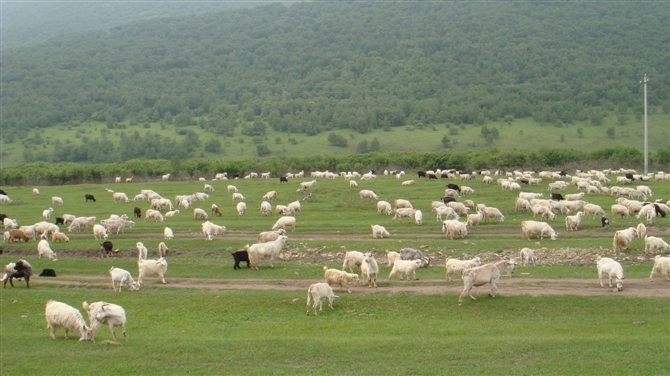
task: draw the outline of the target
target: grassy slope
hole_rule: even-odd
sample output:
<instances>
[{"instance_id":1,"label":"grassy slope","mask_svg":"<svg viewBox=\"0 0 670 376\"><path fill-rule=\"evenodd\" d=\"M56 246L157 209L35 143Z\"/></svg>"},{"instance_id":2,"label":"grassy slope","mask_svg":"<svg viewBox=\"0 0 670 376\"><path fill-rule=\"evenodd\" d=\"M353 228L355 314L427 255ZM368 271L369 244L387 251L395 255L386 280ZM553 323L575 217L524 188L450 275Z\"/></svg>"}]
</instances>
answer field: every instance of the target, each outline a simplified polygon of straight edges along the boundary
<instances>
[{"instance_id":1,"label":"grassy slope","mask_svg":"<svg viewBox=\"0 0 670 376\"><path fill-rule=\"evenodd\" d=\"M445 134L453 141L453 150L467 150L483 148L488 146L480 134L481 126L465 125L463 130L458 126L458 135L450 135L447 128L442 124L437 124L434 131L431 126L410 131L407 127L394 128L389 133L379 129L366 134L360 134L349 129L334 131L346 138L349 144L346 148L335 147L330 145L327 139L330 131L314 136L308 136L304 134L291 134L299 142L296 146L288 142L288 134L268 130L264 142L272 152L272 156L338 155L356 154L358 143L364 140L369 142L377 136L382 150L405 151L438 151L442 149L441 139ZM594 127L582 122L558 128L553 126L540 126L531 119L518 119L510 126L501 122L486 124L489 128L494 126L499 129L501 137L493 144L503 150L507 149L572 148L587 150L613 146L632 146L643 150L644 138L644 127L642 122L636 122L632 113L627 116L632 119L624 126L617 125L616 114L610 113L601 126ZM194 156L215 159L224 158L256 158L256 146L250 137L242 136L238 127L234 138L226 138L208 133L196 126L191 126L186 129L197 131L203 144L213 137L218 137L223 146L224 152L220 154L204 153L204 147ZM41 130L42 139L47 142L35 148L28 146L35 152L43 150L50 154L54 153L50 142L59 138L64 144L69 139L74 145L83 142L77 136L86 136L90 139L99 139L101 130L106 129L105 123L87 122L80 126L68 129L64 125ZM667 146L670 141L670 116L663 114L658 113L649 117L649 148L651 152ZM24 146L17 140L10 144L0 143L3 165L14 165L23 163ZM136 129L142 135L149 131L173 138L181 139L173 125L166 125L164 131L159 124L153 123L148 130L140 125L126 127L125 132L132 134ZM107 137L118 146L118 133L125 130L114 130ZM613 126L616 131L615 139L609 139L605 133L608 128ZM577 130L580 126L583 130L583 138L577 138ZM281 140L280 145L274 142L278 136ZM239 143L239 139L244 139L244 144ZM564 143L560 141L562 135L565 139ZM352 133L355 139L349 138Z\"/></svg>"},{"instance_id":2,"label":"grassy slope","mask_svg":"<svg viewBox=\"0 0 670 376\"><path fill-rule=\"evenodd\" d=\"M216 374L457 374L667 374L668 300L613 296L595 297L553 296L543 297L507 296L503 290L495 300L485 298L485 288L477 288L478 301L458 309L455 295L347 294L336 301L335 307L317 318L304 316L304 292L180 290L157 285L155 277L147 277L147 285L139 292L112 293L107 284L88 288L46 286L36 276L30 290L20 287L3 289L0 304L3 344L0 368L3 374L31 374L48 369L50 373L89 374L94 366L100 374L137 373ZM483 185L479 180L466 183L477 191L470 199L500 208L506 216L506 222L479 226L464 240L445 240L430 212L430 199L441 195L445 181L419 181L413 186L402 188L394 178L381 176L360 186L375 190L384 199L408 198L424 212L424 226L396 222L375 212L375 203L358 199L357 189L349 189L343 180L319 181L314 189L315 202L304 203L295 234L289 233L288 249L308 255L352 249L379 250L428 245L428 251L457 256L488 251L499 252L526 246L550 249L583 248L610 254L612 231L639 223L635 218L613 220L611 229L601 229L598 220L585 219L581 227L589 232L562 232L563 215L552 224L560 233L558 241L521 241L518 231L519 222L532 216L511 211L514 194ZM129 252L137 241L143 241L153 256L164 225L175 229L176 239L167 242L172 251L167 279L179 277L266 278L269 284L281 278L319 279L321 263L280 261L273 270L263 263L260 271L233 271L229 252L253 241L257 232L268 229L277 217L264 218L257 213L262 194L277 189L281 205L299 198L296 179L280 186L274 179L211 182L217 189L209 200L194 206L205 208L216 202L225 215L212 221L227 226L228 233L209 243L201 239L199 224L188 209L165 223L148 223L142 220L124 236L111 235L116 247ZM44 302L52 298L79 307L82 301L110 301L126 307L129 341L118 347L67 341L49 339L43 316ZM14 202L0 206L0 211L18 219L19 224L35 223L53 195L63 196L66 205L55 208L55 216L67 213L105 218L111 213L131 213L134 205L146 210L147 202L114 204L102 185L40 186L41 196L33 196L29 187L4 187ZM105 275L112 264L136 273L134 257L99 260L71 252L79 249L96 255L99 247L91 233L71 234L71 242L51 244L61 257L56 263L35 257L35 243L3 245L14 253L0 255L1 265L25 256L37 271L50 266L63 275L90 274ZM169 197L201 190L202 182L146 182L105 185L132 196L142 188L151 188ZM560 277L585 278L585 283L597 283L593 265L578 267L526 267L517 271L532 277ZM651 264L636 261L644 247L642 239L635 239L631 251L621 255L628 278L647 277ZM247 198L248 215L238 217L225 186L234 183ZM393 234L390 239L374 240L369 237L370 223L382 224ZM444 269L438 266L420 270L420 278L443 278ZM650 182L658 197L670 197L668 182ZM609 196L591 196L587 199L606 208L614 201ZM648 231L658 235L667 227L669 218L661 219ZM338 239L339 234L361 234L362 239ZM96 194L97 203L85 203L83 194ZM98 341L111 338L106 328L99 330ZM390 270L382 265L380 285ZM342 256L336 256L329 266L338 267ZM531 191L546 191L545 182ZM290 239L293 234L308 238L298 241ZM309 234L331 236L311 240Z\"/></svg>"}]
</instances>

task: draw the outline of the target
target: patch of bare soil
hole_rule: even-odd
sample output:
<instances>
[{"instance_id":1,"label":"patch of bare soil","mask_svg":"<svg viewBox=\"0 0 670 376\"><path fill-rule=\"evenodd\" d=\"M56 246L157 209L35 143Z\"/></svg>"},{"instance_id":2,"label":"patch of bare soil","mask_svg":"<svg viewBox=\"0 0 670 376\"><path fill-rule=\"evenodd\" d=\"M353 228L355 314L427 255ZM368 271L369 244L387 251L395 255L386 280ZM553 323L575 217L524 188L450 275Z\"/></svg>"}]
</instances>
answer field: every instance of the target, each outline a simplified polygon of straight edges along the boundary
<instances>
[{"instance_id":1,"label":"patch of bare soil","mask_svg":"<svg viewBox=\"0 0 670 376\"><path fill-rule=\"evenodd\" d=\"M670 284L660 277L651 283L647 278L626 279L623 292L617 292L615 287L610 289L604 279L605 287L601 287L596 279L556 278L552 279L540 278L530 278L502 277L497 284L499 295L526 295L533 296L556 295L599 296L614 294L625 296L670 298ZM285 279L277 280L259 279L199 278L168 278L168 286L173 288L194 289L204 289L212 291L237 290L264 290L297 291L303 292L310 284L323 281L321 280L301 280ZM463 288L462 282L456 278L452 283L442 279L423 279L412 281L387 280L383 278L378 281L378 288L371 288L361 283L351 286L352 293L382 293L393 294L402 293L447 295L448 294L460 294ZM39 278L39 283L69 286L98 286L111 285L109 277L94 275L62 275L57 278ZM155 288L162 285L157 278L147 278L143 287ZM475 295L488 294L490 286L484 286L472 289ZM347 293L334 286L337 294Z\"/></svg>"}]
</instances>

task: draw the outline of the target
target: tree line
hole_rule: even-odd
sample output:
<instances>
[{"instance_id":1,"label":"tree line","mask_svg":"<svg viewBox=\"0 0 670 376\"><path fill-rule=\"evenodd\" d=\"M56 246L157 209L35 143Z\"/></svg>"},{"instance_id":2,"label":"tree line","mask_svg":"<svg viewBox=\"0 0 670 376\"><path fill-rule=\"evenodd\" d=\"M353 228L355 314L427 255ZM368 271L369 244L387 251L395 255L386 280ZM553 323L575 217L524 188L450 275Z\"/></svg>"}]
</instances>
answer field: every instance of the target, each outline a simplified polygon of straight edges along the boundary
<instances>
[{"instance_id":1,"label":"tree line","mask_svg":"<svg viewBox=\"0 0 670 376\"><path fill-rule=\"evenodd\" d=\"M342 156L276 157L237 160L215 160L195 159L183 160L176 157L169 159L134 159L122 162L92 164L35 162L22 165L0 168L0 184L13 186L28 185L51 185L110 182L117 176L133 176L136 181L156 179L167 173L178 179L196 179L202 176L212 178L216 173L227 172L229 177L238 174L242 176L250 172L271 172L273 176L283 175L288 172L308 171L361 171L376 170L378 174L385 169L402 169L408 171L451 168L470 172L485 169L500 169L509 170L519 168L535 170L569 168L589 169L593 166L616 168L640 168L644 160L643 153L636 149L627 147L605 148L588 152L571 149L542 149L534 151L512 149L504 151L494 147L481 150L464 152L445 151L434 153L406 152L379 152ZM667 170L670 165L670 146L650 155L651 168Z\"/></svg>"}]
</instances>

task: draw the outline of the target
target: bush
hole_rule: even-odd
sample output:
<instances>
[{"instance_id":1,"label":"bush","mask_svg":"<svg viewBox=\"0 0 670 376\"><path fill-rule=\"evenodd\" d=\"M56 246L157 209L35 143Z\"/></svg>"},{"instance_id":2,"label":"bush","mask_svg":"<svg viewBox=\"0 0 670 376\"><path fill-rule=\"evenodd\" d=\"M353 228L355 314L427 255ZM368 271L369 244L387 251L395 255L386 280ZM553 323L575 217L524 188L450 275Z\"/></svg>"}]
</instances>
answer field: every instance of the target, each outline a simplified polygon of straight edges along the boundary
<instances>
[{"instance_id":1,"label":"bush","mask_svg":"<svg viewBox=\"0 0 670 376\"><path fill-rule=\"evenodd\" d=\"M265 156L271 154L271 150L264 144L260 145L257 145L257 155L260 157Z\"/></svg>"},{"instance_id":2,"label":"bush","mask_svg":"<svg viewBox=\"0 0 670 376\"><path fill-rule=\"evenodd\" d=\"M205 151L207 151L213 153L218 153L222 150L222 146L221 142L217 139L211 139L205 143Z\"/></svg>"},{"instance_id":3,"label":"bush","mask_svg":"<svg viewBox=\"0 0 670 376\"><path fill-rule=\"evenodd\" d=\"M331 145L334 146L342 147L346 147L348 143L346 139L343 136L336 134L333 132L328 136L328 140Z\"/></svg>"}]
</instances>

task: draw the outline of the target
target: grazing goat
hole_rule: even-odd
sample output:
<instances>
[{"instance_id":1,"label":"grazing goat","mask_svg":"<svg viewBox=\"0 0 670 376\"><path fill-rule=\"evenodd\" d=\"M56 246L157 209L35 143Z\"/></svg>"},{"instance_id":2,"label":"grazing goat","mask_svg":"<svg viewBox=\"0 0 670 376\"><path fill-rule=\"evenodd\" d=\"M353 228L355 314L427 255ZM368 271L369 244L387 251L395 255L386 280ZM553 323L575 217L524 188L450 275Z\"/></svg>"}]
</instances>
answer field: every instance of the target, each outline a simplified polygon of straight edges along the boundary
<instances>
[{"instance_id":1,"label":"grazing goat","mask_svg":"<svg viewBox=\"0 0 670 376\"><path fill-rule=\"evenodd\" d=\"M610 258L603 257L598 259L597 264L598 276L601 287L604 287L602 280L602 274L608 274L609 278L609 288L613 287L611 282L614 276L616 280L617 291L623 291L623 279L625 279L623 273L623 269L620 263Z\"/></svg>"},{"instance_id":2,"label":"grazing goat","mask_svg":"<svg viewBox=\"0 0 670 376\"><path fill-rule=\"evenodd\" d=\"M371 252L367 252L360 266L361 272L361 276L363 280L368 282L369 287L377 287L376 282L377 276L379 272L379 268L377 263L372 253Z\"/></svg>"},{"instance_id":3,"label":"grazing goat","mask_svg":"<svg viewBox=\"0 0 670 376\"><path fill-rule=\"evenodd\" d=\"M146 247L144 246L142 242L138 242L137 241L136 246L138 250L138 259L141 259L146 260L148 256L148 251Z\"/></svg>"},{"instance_id":4,"label":"grazing goat","mask_svg":"<svg viewBox=\"0 0 670 376\"><path fill-rule=\"evenodd\" d=\"M160 242L158 246L158 254L159 258L162 258L167 257L169 249L165 243L164 242Z\"/></svg>"},{"instance_id":5,"label":"grazing goat","mask_svg":"<svg viewBox=\"0 0 670 376\"><path fill-rule=\"evenodd\" d=\"M139 284L133 280L132 276L129 272L125 270L120 268L116 268L112 266L109 270L109 273L112 279L113 289L116 293L118 285L118 292L121 292L122 286L127 285L129 290L134 291L139 290Z\"/></svg>"},{"instance_id":6,"label":"grazing goat","mask_svg":"<svg viewBox=\"0 0 670 376\"><path fill-rule=\"evenodd\" d=\"M665 277L667 281L670 281L670 278L668 278L668 274L670 271L670 257L663 257L659 255L655 255L655 262L650 275L650 282L653 281L653 276L660 273L664 277Z\"/></svg>"},{"instance_id":7,"label":"grazing goat","mask_svg":"<svg viewBox=\"0 0 670 376\"><path fill-rule=\"evenodd\" d=\"M55 270L50 268L44 268L40 274L38 275L41 277L55 277L57 276Z\"/></svg>"},{"instance_id":8,"label":"grazing goat","mask_svg":"<svg viewBox=\"0 0 670 376\"><path fill-rule=\"evenodd\" d=\"M619 249L623 250L628 249L631 244L634 237L636 236L637 230L635 227L629 227L628 229L617 231L615 232L613 240L613 249L615 252Z\"/></svg>"},{"instance_id":9,"label":"grazing goat","mask_svg":"<svg viewBox=\"0 0 670 376\"><path fill-rule=\"evenodd\" d=\"M378 225L371 225L372 233L372 237L376 239L379 237L383 238L385 237L389 237L390 235L388 231L382 226Z\"/></svg>"},{"instance_id":10,"label":"grazing goat","mask_svg":"<svg viewBox=\"0 0 670 376\"><path fill-rule=\"evenodd\" d=\"M101 242L101 247L100 249L102 256L106 256L108 259L113 250L113 243L110 241L106 241L102 243ZM113 252L118 252L118 250L117 250Z\"/></svg>"},{"instance_id":11,"label":"grazing goat","mask_svg":"<svg viewBox=\"0 0 670 376\"><path fill-rule=\"evenodd\" d=\"M94 335L101 323L109 325L114 342L117 341L114 329L114 326L120 326L125 341L127 339L125 327L126 321L126 316L125 311L121 306L114 304L103 302L95 302L90 304L84 301L82 305L88 314L91 332L91 341L94 342Z\"/></svg>"},{"instance_id":12,"label":"grazing goat","mask_svg":"<svg viewBox=\"0 0 670 376\"><path fill-rule=\"evenodd\" d=\"M529 248L524 248L520 250L520 252L519 256L523 264L524 265L525 265L530 262L532 262L534 266L535 266L539 265L540 259L536 257L533 250Z\"/></svg>"},{"instance_id":13,"label":"grazing goat","mask_svg":"<svg viewBox=\"0 0 670 376\"><path fill-rule=\"evenodd\" d=\"M68 332L78 333L80 337L79 341L92 341L92 332L86 324L82 315L78 310L64 303L51 300L49 300L46 305L45 312L45 318L47 322L47 327L50 331L51 338L55 340L56 338L56 329L62 327L65 331L65 339L68 339Z\"/></svg>"},{"instance_id":14,"label":"grazing goat","mask_svg":"<svg viewBox=\"0 0 670 376\"><path fill-rule=\"evenodd\" d=\"M43 256L53 260L53 261L57 261L56 257L57 257L55 252L51 249L49 244L47 240L43 239L38 243L37 249L39 258Z\"/></svg>"},{"instance_id":15,"label":"grazing goat","mask_svg":"<svg viewBox=\"0 0 670 376\"><path fill-rule=\"evenodd\" d=\"M344 261L342 267L342 272L348 267L351 273L353 273L353 268L356 267L360 268L362 262L365 256L362 252L356 251L348 251L345 255Z\"/></svg>"},{"instance_id":16,"label":"grazing goat","mask_svg":"<svg viewBox=\"0 0 670 376\"><path fill-rule=\"evenodd\" d=\"M6 288L7 281L9 281L11 286L14 288L13 279L23 278L26 282L27 288L29 288L29 280L33 273L32 266L25 260L21 259L14 263L10 263L3 268L5 273L2 280L3 282L3 288Z\"/></svg>"},{"instance_id":17,"label":"grazing goat","mask_svg":"<svg viewBox=\"0 0 670 376\"><path fill-rule=\"evenodd\" d=\"M328 299L329 303L329 307L334 310L332 303L333 303L334 298L340 298L335 295L331 287L326 283L316 283L311 285L308 289L307 298L307 315L309 315L309 310L310 300L313 300L313 307L314 315L317 315L316 309L317 303L319 306L319 311L323 311L322 310L323 299Z\"/></svg>"},{"instance_id":18,"label":"grazing goat","mask_svg":"<svg viewBox=\"0 0 670 376\"><path fill-rule=\"evenodd\" d=\"M449 282L453 281L452 280L452 275L455 273L462 273L466 269L472 268L476 267L481 266L481 261L480 257L476 257L470 260L447 259L445 263L446 269L446 276Z\"/></svg>"},{"instance_id":19,"label":"grazing goat","mask_svg":"<svg viewBox=\"0 0 670 376\"><path fill-rule=\"evenodd\" d=\"M386 250L387 260L387 265L390 267L392 267L396 260L400 260L400 253L392 251Z\"/></svg>"},{"instance_id":20,"label":"grazing goat","mask_svg":"<svg viewBox=\"0 0 670 376\"><path fill-rule=\"evenodd\" d=\"M325 266L323 268L324 272L324 276L325 280L328 285L339 284L341 289L347 289L348 293L352 293L347 283L354 282L359 282L359 277L357 274L349 273L335 269L330 269Z\"/></svg>"},{"instance_id":21,"label":"grazing goat","mask_svg":"<svg viewBox=\"0 0 670 376\"><path fill-rule=\"evenodd\" d=\"M272 260L273 262L274 257L278 256L283 246L287 242L288 236L282 235L275 240L270 242L254 244L250 246L247 246L247 251L249 255L250 265L254 269L258 270L258 263L260 259L268 257L270 258L270 265L272 269L273 267Z\"/></svg>"},{"instance_id":22,"label":"grazing goat","mask_svg":"<svg viewBox=\"0 0 670 376\"><path fill-rule=\"evenodd\" d=\"M211 209L211 211L212 215L221 216L222 216L222 214L220 210L216 204L212 204Z\"/></svg>"},{"instance_id":23,"label":"grazing goat","mask_svg":"<svg viewBox=\"0 0 670 376\"><path fill-rule=\"evenodd\" d=\"M194 211L194 219L201 219L208 220L209 218L209 216L203 209L199 208L195 208Z\"/></svg>"},{"instance_id":24,"label":"grazing goat","mask_svg":"<svg viewBox=\"0 0 670 376\"><path fill-rule=\"evenodd\" d=\"M462 301L465 295L469 295L472 300L476 300L476 298L472 295L471 290L473 286L481 286L486 284L490 284L491 288L489 296L493 298L495 297L495 292L497 289L496 283L500 277L502 272L511 265L513 265L513 261L509 260L502 260L502 261L464 270L462 275L462 279L464 282L464 289L459 297L458 305L462 307Z\"/></svg>"},{"instance_id":25,"label":"grazing goat","mask_svg":"<svg viewBox=\"0 0 670 376\"><path fill-rule=\"evenodd\" d=\"M389 275L389 282L394 274L398 274L398 276L401 280L403 279L402 274L404 273L409 282L410 276L409 278L411 272L414 278L412 279L417 280L416 275L416 269L422 265L422 260L396 260L394 264L391 272Z\"/></svg>"},{"instance_id":26,"label":"grazing goat","mask_svg":"<svg viewBox=\"0 0 670 376\"><path fill-rule=\"evenodd\" d=\"M141 259L138 260L138 264L139 274L137 283L140 285L142 284L142 278L146 275L157 274L161 279L163 284L166 284L164 277L168 267L167 261L163 257L158 259L151 259L147 260Z\"/></svg>"},{"instance_id":27,"label":"grazing goat","mask_svg":"<svg viewBox=\"0 0 670 376\"><path fill-rule=\"evenodd\" d=\"M296 218L291 216L284 216L280 218L276 221L276 222L272 227L273 232L274 231L280 229L286 229L286 227L290 227L292 232L293 231L295 230L296 222Z\"/></svg>"},{"instance_id":28,"label":"grazing goat","mask_svg":"<svg viewBox=\"0 0 670 376\"><path fill-rule=\"evenodd\" d=\"M238 269L239 267L241 270L240 263L241 262L245 262L247 263L247 267L250 268L250 263L248 253L246 249L242 249L232 253L232 255L234 259L234 270Z\"/></svg>"},{"instance_id":29,"label":"grazing goat","mask_svg":"<svg viewBox=\"0 0 670 376\"><path fill-rule=\"evenodd\" d=\"M670 251L670 245L661 238L650 236L645 236L645 252L649 254L658 251Z\"/></svg>"},{"instance_id":30,"label":"grazing goat","mask_svg":"<svg viewBox=\"0 0 670 376\"><path fill-rule=\"evenodd\" d=\"M279 236L287 234L285 233L287 232L283 229L279 229L275 231L268 231L260 233L257 238L258 242L259 243L263 243L272 241L276 240Z\"/></svg>"}]
</instances>

